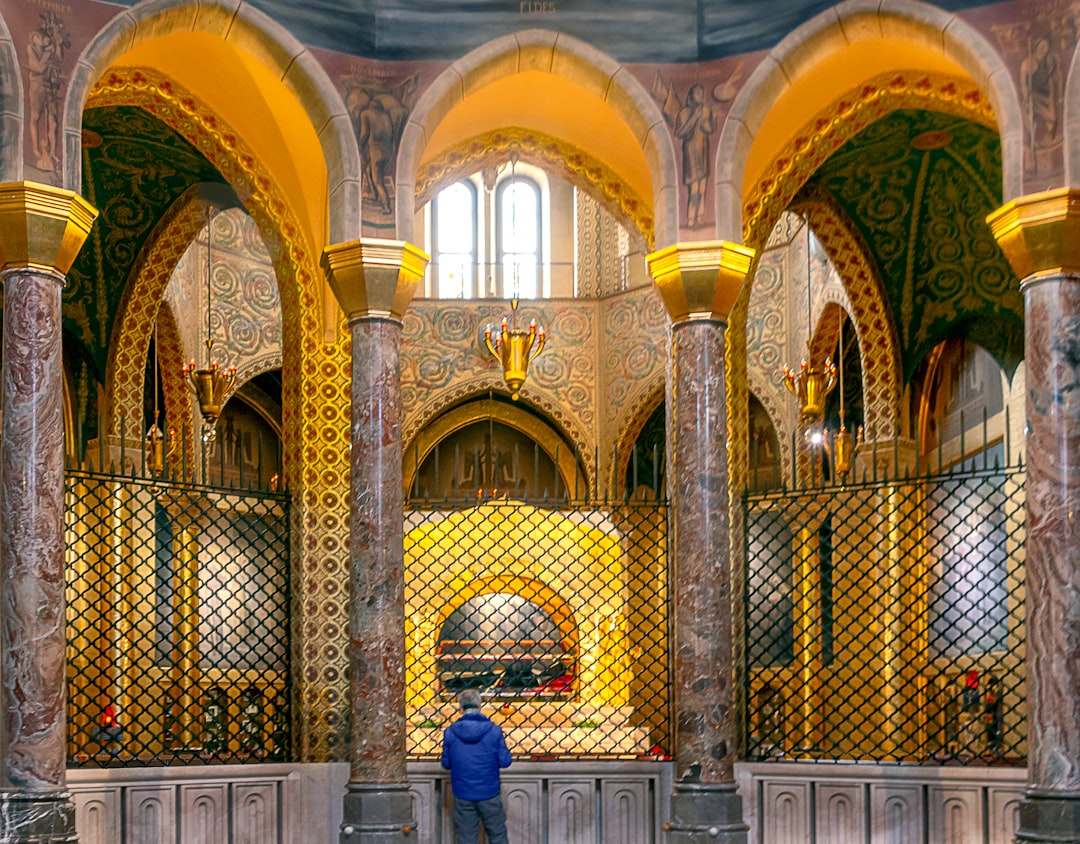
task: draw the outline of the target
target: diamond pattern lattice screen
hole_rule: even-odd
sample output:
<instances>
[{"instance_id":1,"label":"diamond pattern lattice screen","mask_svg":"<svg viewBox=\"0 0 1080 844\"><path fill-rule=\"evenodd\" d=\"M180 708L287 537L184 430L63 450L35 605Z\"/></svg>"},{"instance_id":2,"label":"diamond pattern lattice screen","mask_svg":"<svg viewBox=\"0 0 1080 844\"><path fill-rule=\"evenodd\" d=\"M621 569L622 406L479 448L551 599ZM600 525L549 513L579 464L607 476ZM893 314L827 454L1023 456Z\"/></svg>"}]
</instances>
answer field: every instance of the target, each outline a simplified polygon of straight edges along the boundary
<instances>
[{"instance_id":1,"label":"diamond pattern lattice screen","mask_svg":"<svg viewBox=\"0 0 1080 844\"><path fill-rule=\"evenodd\" d=\"M289 578L288 500L284 494L219 489L143 479L68 472L66 480L68 726L68 764L88 766L206 763L281 760L288 758L290 737Z\"/></svg>"},{"instance_id":2,"label":"diamond pattern lattice screen","mask_svg":"<svg viewBox=\"0 0 1080 844\"><path fill-rule=\"evenodd\" d=\"M440 752L442 729L459 714L454 696L465 687L481 689L485 711L503 727L511 751L519 758L652 758L670 753L670 699L665 507L654 503L628 503L607 507L560 505L558 509L495 499L461 508L407 510L405 530L407 675L410 755L429 759Z\"/></svg>"},{"instance_id":3,"label":"diamond pattern lattice screen","mask_svg":"<svg viewBox=\"0 0 1080 844\"><path fill-rule=\"evenodd\" d=\"M931 477L861 483L849 486L752 495L747 498L746 690L748 753L749 758L1023 763L1026 756L1024 666L1024 491L1022 469L971 468Z\"/></svg>"}]
</instances>

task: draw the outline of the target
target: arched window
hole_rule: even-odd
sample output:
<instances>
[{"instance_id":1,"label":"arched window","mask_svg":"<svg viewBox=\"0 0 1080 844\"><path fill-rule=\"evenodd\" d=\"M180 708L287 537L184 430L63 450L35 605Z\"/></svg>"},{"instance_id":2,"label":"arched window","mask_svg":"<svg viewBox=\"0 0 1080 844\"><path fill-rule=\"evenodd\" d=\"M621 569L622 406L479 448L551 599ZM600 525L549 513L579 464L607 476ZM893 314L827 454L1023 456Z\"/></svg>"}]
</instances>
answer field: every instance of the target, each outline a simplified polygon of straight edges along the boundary
<instances>
[{"instance_id":1,"label":"arched window","mask_svg":"<svg viewBox=\"0 0 1080 844\"><path fill-rule=\"evenodd\" d=\"M441 298L473 298L476 294L477 242L477 200L475 187L469 182L459 182L438 193L432 205L433 261L436 275L437 295Z\"/></svg>"},{"instance_id":2,"label":"arched window","mask_svg":"<svg viewBox=\"0 0 1080 844\"><path fill-rule=\"evenodd\" d=\"M523 177L511 176L499 185L496 198L496 211L497 229L496 233L497 259L501 276L502 296L506 298L536 299L540 293L541 271L541 190L535 181Z\"/></svg>"},{"instance_id":3,"label":"arched window","mask_svg":"<svg viewBox=\"0 0 1080 844\"><path fill-rule=\"evenodd\" d=\"M499 592L476 596L466 601L448 616L439 634L437 659L440 683L447 692L457 693L466 688L479 688L489 696L510 698L531 697L558 698L572 694L576 671L575 655L556 619L541 604L516 594Z\"/></svg>"}]
</instances>

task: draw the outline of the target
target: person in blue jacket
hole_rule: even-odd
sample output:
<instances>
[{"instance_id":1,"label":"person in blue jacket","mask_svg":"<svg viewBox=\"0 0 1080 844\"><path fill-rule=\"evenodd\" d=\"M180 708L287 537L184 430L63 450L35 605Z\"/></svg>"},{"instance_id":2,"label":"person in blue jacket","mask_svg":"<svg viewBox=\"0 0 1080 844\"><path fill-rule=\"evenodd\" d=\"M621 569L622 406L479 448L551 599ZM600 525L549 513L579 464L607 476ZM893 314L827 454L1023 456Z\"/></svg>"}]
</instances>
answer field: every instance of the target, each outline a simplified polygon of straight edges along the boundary
<instances>
[{"instance_id":1,"label":"person in blue jacket","mask_svg":"<svg viewBox=\"0 0 1080 844\"><path fill-rule=\"evenodd\" d=\"M481 712L481 697L478 689L466 689L459 694L458 700L462 710L462 716L444 731L441 763L443 768L449 770L454 801L453 818L457 844L477 844L479 825L482 820L490 844L508 844L505 812L501 798L500 769L510 767L512 759L501 729Z\"/></svg>"}]
</instances>

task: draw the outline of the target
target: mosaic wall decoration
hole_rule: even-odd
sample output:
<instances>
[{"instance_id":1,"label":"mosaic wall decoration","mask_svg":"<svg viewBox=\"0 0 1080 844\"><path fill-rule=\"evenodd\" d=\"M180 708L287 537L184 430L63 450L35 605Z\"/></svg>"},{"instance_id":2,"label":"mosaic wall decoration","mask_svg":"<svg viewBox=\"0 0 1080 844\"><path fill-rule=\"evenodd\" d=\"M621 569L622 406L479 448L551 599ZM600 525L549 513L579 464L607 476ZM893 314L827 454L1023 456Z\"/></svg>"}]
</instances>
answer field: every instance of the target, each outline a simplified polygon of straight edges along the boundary
<instances>
[{"instance_id":1,"label":"mosaic wall decoration","mask_svg":"<svg viewBox=\"0 0 1080 844\"><path fill-rule=\"evenodd\" d=\"M158 220L192 184L222 181L222 177L204 155L176 131L137 106L118 106L111 108L90 108L84 113L83 140L83 195L100 211L87 243L80 252L68 274L63 298L65 326L88 349L101 374L105 372L113 325L112 320L135 262Z\"/></svg>"},{"instance_id":2,"label":"mosaic wall decoration","mask_svg":"<svg viewBox=\"0 0 1080 844\"><path fill-rule=\"evenodd\" d=\"M1015 276L984 220L1000 203L1000 143L996 132L970 121L927 111L898 110L870 125L833 154L810 181L828 192L854 223L880 270L899 336L902 371L906 383L923 357L962 323L968 336L993 354L1010 373L1023 357L1023 304Z\"/></svg>"},{"instance_id":3,"label":"mosaic wall decoration","mask_svg":"<svg viewBox=\"0 0 1080 844\"><path fill-rule=\"evenodd\" d=\"M403 442L406 448L418 431L443 411L467 398L486 395L489 390L507 393L500 366L482 345L484 326L497 325L509 312L509 304L502 300L415 300L405 315L401 349L402 371ZM582 301L547 301L526 303L518 310L519 325L535 318L548 331L546 349L530 366L528 379L521 392L521 400L542 410L582 452L582 461L590 477L595 468L591 448L596 439L598 405L596 375L597 333L594 329L597 303Z\"/></svg>"}]
</instances>

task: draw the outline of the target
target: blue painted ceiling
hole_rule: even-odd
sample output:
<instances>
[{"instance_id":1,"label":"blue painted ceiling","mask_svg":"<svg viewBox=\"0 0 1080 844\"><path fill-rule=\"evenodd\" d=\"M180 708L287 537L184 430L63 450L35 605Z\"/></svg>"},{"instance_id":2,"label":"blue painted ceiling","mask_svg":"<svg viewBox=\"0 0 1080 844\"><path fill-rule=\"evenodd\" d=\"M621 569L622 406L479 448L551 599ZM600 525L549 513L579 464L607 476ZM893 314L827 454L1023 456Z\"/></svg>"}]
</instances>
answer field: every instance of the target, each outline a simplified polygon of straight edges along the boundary
<instances>
[{"instance_id":1,"label":"blue painted ceiling","mask_svg":"<svg viewBox=\"0 0 1080 844\"><path fill-rule=\"evenodd\" d=\"M454 60L490 39L529 28L548 29L578 37L622 62L640 63L697 62L771 48L795 27L835 4L824 0L452 0L248 0L283 25L304 44L341 53L385 60ZM951 11L983 4L981 0L939 0L938 5Z\"/></svg>"}]
</instances>

